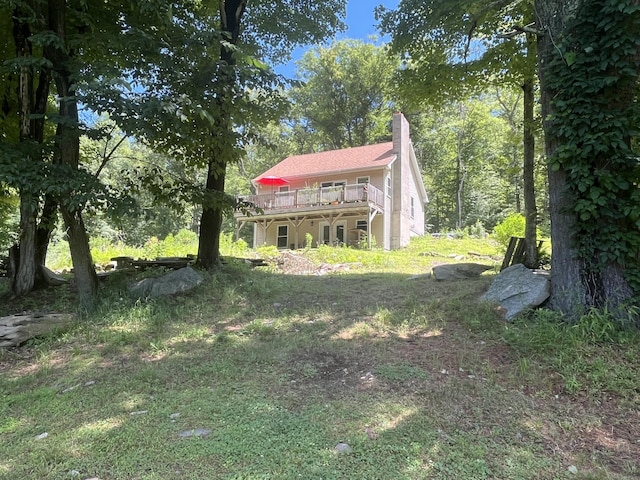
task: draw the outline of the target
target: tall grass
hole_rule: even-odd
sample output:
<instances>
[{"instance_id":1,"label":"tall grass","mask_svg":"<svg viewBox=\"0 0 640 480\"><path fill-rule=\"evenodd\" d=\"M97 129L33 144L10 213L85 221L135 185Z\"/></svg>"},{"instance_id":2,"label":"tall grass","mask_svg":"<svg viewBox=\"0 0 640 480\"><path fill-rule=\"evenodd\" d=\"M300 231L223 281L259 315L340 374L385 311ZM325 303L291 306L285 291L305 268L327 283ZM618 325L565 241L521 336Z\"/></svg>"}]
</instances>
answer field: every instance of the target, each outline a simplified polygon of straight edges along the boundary
<instances>
[{"instance_id":1,"label":"tall grass","mask_svg":"<svg viewBox=\"0 0 640 480\"><path fill-rule=\"evenodd\" d=\"M99 237L91 238L90 243L91 253L95 264L102 265L109 263L112 258L123 256L139 259L155 259L159 257L183 257L196 254L198 250L198 238L196 233L183 229L174 235L170 234L162 240L152 236L142 245L128 245L122 242L114 242L109 239ZM58 271L71 268L72 264L68 243L62 240L50 245L47 260L47 266L52 269ZM234 241L231 233L221 235L220 242L221 254L227 256L243 256L248 254L247 243L243 240Z\"/></svg>"},{"instance_id":2,"label":"tall grass","mask_svg":"<svg viewBox=\"0 0 640 480\"><path fill-rule=\"evenodd\" d=\"M604 394L614 394L631 401L637 400L637 380L640 376L640 366L637 361L640 356L640 337L637 331L622 323L606 310L593 309L582 316L576 324L567 323L560 314L548 310L542 309L507 326L504 332L504 338L520 355L521 372L524 376L539 377L542 370L550 368L558 372L562 380L562 386L570 395L582 392L597 396Z\"/></svg>"}]
</instances>

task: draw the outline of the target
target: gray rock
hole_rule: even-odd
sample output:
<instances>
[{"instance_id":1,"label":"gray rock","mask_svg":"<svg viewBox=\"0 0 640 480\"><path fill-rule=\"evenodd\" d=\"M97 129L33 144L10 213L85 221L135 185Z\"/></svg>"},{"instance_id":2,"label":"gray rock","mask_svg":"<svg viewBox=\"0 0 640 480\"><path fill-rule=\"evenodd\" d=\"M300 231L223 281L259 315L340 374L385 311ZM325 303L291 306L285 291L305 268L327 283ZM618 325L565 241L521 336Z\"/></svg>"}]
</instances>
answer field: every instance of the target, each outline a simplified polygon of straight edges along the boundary
<instances>
[{"instance_id":1,"label":"gray rock","mask_svg":"<svg viewBox=\"0 0 640 480\"><path fill-rule=\"evenodd\" d=\"M431 278L432 275L431 272L427 272L429 273L414 275L408 278L408 280L427 279Z\"/></svg>"},{"instance_id":2,"label":"gray rock","mask_svg":"<svg viewBox=\"0 0 640 480\"><path fill-rule=\"evenodd\" d=\"M432 270L434 278L437 280L457 280L477 277L487 270L490 270L494 267L475 263L457 263L455 264L445 264L434 266Z\"/></svg>"},{"instance_id":3,"label":"gray rock","mask_svg":"<svg viewBox=\"0 0 640 480\"><path fill-rule=\"evenodd\" d=\"M341 442L336 445L335 450L339 453L350 453L354 450L347 443Z\"/></svg>"},{"instance_id":4,"label":"gray rock","mask_svg":"<svg viewBox=\"0 0 640 480\"><path fill-rule=\"evenodd\" d=\"M183 431L179 433L179 436L183 438L196 437L206 436L210 434L211 430L210 429L196 428L197 429Z\"/></svg>"},{"instance_id":5,"label":"gray rock","mask_svg":"<svg viewBox=\"0 0 640 480\"><path fill-rule=\"evenodd\" d=\"M509 321L522 312L528 309L534 308L542 304L550 296L550 282L548 272L537 270L531 270L519 263L503 270L496 278L486 293L482 296L481 300L498 304L505 310L505 320Z\"/></svg>"},{"instance_id":6,"label":"gray rock","mask_svg":"<svg viewBox=\"0 0 640 480\"><path fill-rule=\"evenodd\" d=\"M173 271L160 277L154 278L146 278L132 285L129 289L131 294L140 297L154 297L166 295L171 295L187 291L194 288L202 283L205 279L196 271L190 267L186 267L181 269Z\"/></svg>"}]
</instances>

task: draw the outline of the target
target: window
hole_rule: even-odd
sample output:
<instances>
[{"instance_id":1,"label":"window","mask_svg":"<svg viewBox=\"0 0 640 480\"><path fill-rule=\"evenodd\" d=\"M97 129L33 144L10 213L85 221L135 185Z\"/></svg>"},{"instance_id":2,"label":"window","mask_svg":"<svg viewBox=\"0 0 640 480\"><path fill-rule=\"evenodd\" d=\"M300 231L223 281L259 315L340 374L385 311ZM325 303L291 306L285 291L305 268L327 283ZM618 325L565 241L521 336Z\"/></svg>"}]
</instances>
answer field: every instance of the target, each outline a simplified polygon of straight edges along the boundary
<instances>
[{"instance_id":1,"label":"window","mask_svg":"<svg viewBox=\"0 0 640 480\"><path fill-rule=\"evenodd\" d=\"M410 202L410 214L411 218L414 218L415 216L415 201L414 197L411 197Z\"/></svg>"},{"instance_id":2,"label":"window","mask_svg":"<svg viewBox=\"0 0 640 480\"><path fill-rule=\"evenodd\" d=\"M288 226L286 225L279 225L277 228L277 247L280 248L287 248L288 244Z\"/></svg>"},{"instance_id":3,"label":"window","mask_svg":"<svg viewBox=\"0 0 640 480\"><path fill-rule=\"evenodd\" d=\"M320 202L325 203L344 202L346 181L328 181L321 183L321 197Z\"/></svg>"},{"instance_id":4,"label":"window","mask_svg":"<svg viewBox=\"0 0 640 480\"><path fill-rule=\"evenodd\" d=\"M358 230L362 230L366 232L368 228L367 221L365 220L359 220L357 221L356 222L356 227Z\"/></svg>"},{"instance_id":5,"label":"window","mask_svg":"<svg viewBox=\"0 0 640 480\"><path fill-rule=\"evenodd\" d=\"M340 245L345 243L346 237L345 233L346 231L346 222L342 221L335 224L333 231L333 238L331 238L331 228L328 222L321 222L320 229L320 234L319 243L322 244L323 243L329 245L333 240L333 245Z\"/></svg>"},{"instance_id":6,"label":"window","mask_svg":"<svg viewBox=\"0 0 640 480\"><path fill-rule=\"evenodd\" d=\"M323 226L323 236L322 243L327 244L329 243L330 235L330 226L327 224Z\"/></svg>"},{"instance_id":7,"label":"window","mask_svg":"<svg viewBox=\"0 0 640 480\"><path fill-rule=\"evenodd\" d=\"M289 190L289 186L280 186L279 188L279 192L288 192Z\"/></svg>"},{"instance_id":8,"label":"window","mask_svg":"<svg viewBox=\"0 0 640 480\"><path fill-rule=\"evenodd\" d=\"M392 186L392 182L390 174L388 177L387 175L386 189L386 193L388 197L391 197Z\"/></svg>"},{"instance_id":9,"label":"window","mask_svg":"<svg viewBox=\"0 0 640 480\"><path fill-rule=\"evenodd\" d=\"M366 176L362 177L357 177L356 182L358 184L366 184L370 182L370 178L369 176Z\"/></svg>"}]
</instances>

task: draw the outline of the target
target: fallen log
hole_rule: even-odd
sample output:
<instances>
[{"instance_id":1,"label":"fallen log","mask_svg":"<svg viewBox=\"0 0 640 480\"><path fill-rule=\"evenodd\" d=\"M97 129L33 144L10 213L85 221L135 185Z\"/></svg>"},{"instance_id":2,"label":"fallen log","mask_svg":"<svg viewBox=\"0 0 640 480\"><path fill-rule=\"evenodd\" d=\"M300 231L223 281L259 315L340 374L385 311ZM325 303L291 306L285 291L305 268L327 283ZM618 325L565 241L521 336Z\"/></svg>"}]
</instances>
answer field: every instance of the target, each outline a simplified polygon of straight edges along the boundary
<instances>
[{"instance_id":1,"label":"fallen log","mask_svg":"<svg viewBox=\"0 0 640 480\"><path fill-rule=\"evenodd\" d=\"M61 328L72 324L74 320L74 314L46 313L26 313L7 316L0 318L0 347L12 347L17 346L32 338L47 335Z\"/></svg>"}]
</instances>

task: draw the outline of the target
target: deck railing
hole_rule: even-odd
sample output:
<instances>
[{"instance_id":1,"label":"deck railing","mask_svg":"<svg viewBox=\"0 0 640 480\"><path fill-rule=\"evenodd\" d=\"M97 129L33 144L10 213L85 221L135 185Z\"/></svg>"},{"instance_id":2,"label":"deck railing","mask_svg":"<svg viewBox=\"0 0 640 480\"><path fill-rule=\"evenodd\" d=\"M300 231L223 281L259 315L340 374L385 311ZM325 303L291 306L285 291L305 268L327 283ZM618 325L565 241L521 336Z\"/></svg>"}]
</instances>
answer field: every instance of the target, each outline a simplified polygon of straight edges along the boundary
<instances>
[{"instance_id":1,"label":"deck railing","mask_svg":"<svg viewBox=\"0 0 640 480\"><path fill-rule=\"evenodd\" d=\"M364 184L345 185L326 187L305 188L286 192L277 192L266 194L241 196L243 201L252 203L257 208L265 210L272 210L292 208L306 208L315 206L361 202L370 202L381 208L384 204L384 196L382 191L368 183Z\"/></svg>"}]
</instances>

